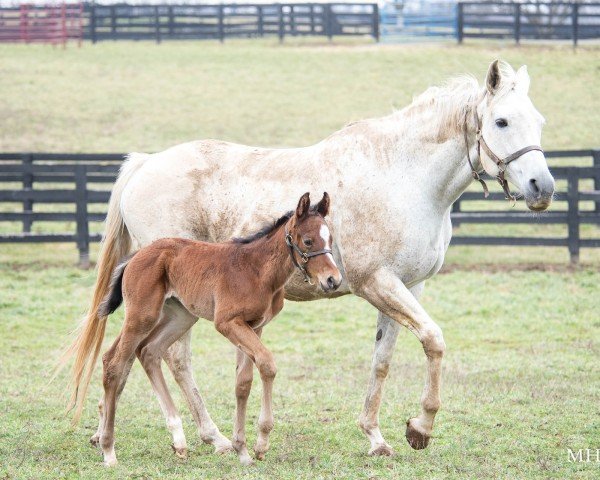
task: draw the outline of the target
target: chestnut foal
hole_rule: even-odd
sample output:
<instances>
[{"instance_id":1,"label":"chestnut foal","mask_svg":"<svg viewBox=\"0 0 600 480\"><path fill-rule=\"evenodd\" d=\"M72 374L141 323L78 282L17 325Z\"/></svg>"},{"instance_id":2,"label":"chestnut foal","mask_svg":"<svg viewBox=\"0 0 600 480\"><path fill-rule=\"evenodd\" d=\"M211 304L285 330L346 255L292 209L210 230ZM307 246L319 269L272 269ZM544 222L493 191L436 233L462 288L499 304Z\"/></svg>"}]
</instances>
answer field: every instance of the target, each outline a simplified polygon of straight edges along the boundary
<instances>
[{"instance_id":1,"label":"chestnut foal","mask_svg":"<svg viewBox=\"0 0 600 480\"><path fill-rule=\"evenodd\" d=\"M316 278L324 292L337 289L342 279L331 253L332 238L324 219L329 209L329 197L327 192L316 206L311 208L309 194L305 193L300 199L295 212L289 212L270 226L249 237L216 244L173 238L161 239L142 249L115 269L110 290L101 307L101 316L106 316L116 310L124 300L126 309L124 323L120 334L103 357L103 424L99 439L106 466L114 465L117 461L114 449L114 423L117 400L124 386L133 361L138 356L168 417L179 425L168 425L181 429L181 423L161 370L161 359L170 345L178 339L201 317L213 321L217 330L237 347L238 365L236 384L237 406L232 444L242 464L249 465L253 462L247 450L245 434L246 405L250 390L253 362L259 371L263 385L258 439L254 449L257 458L262 460L269 446L269 434L273 426L272 401L272 387L276 371L273 356L260 340L262 329L284 306L284 286L297 267L308 282ZM165 302L179 302L190 314L188 318L160 316ZM90 348L80 354L89 357L94 349Z\"/></svg>"}]
</instances>

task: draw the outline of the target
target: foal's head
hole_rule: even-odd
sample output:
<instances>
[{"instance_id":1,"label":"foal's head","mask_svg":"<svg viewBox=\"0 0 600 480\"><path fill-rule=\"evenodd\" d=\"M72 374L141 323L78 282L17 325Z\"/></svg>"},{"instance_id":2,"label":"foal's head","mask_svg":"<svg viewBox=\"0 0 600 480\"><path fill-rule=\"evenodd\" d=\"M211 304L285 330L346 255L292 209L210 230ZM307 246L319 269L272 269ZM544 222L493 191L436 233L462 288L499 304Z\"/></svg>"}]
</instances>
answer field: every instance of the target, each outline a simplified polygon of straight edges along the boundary
<instances>
[{"instance_id":1,"label":"foal's head","mask_svg":"<svg viewBox=\"0 0 600 480\"><path fill-rule=\"evenodd\" d=\"M304 269L308 278L317 280L322 289L326 292L334 291L341 285L342 277L331 253L333 239L324 218L328 214L330 203L329 195L325 192L323 197L317 205L311 207L309 194L307 191L300 199L297 207L287 227L287 238L293 257L300 269Z\"/></svg>"}]
</instances>

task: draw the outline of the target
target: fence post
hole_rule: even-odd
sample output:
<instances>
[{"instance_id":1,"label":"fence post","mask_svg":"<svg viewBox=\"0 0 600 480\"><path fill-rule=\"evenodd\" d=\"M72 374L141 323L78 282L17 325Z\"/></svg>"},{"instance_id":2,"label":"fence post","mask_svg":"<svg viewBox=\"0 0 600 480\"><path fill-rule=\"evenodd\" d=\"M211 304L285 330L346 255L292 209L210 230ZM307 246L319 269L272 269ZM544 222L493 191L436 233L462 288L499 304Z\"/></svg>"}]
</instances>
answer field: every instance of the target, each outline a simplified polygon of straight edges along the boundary
<instances>
[{"instance_id":1,"label":"fence post","mask_svg":"<svg viewBox=\"0 0 600 480\"><path fill-rule=\"evenodd\" d=\"M463 39L464 17L464 5L461 1L457 5L458 12L457 13L457 41L459 44L463 43Z\"/></svg>"},{"instance_id":2,"label":"fence post","mask_svg":"<svg viewBox=\"0 0 600 480\"><path fill-rule=\"evenodd\" d=\"M461 211L461 206L460 204L461 202L460 198L453 203L451 212L454 213L460 213ZM452 219L452 225L455 227L459 227L461 222L457 219Z\"/></svg>"},{"instance_id":3,"label":"fence post","mask_svg":"<svg viewBox=\"0 0 600 480\"><path fill-rule=\"evenodd\" d=\"M592 150L593 166L600 169L600 150ZM600 191L600 170L594 175L594 191ZM596 201L594 210L596 213L600 213L600 201Z\"/></svg>"},{"instance_id":4,"label":"fence post","mask_svg":"<svg viewBox=\"0 0 600 480\"><path fill-rule=\"evenodd\" d=\"M572 6L572 27L573 43L574 47L577 47L578 41L578 18L579 18L578 14L579 4L577 3L573 3Z\"/></svg>"},{"instance_id":5,"label":"fence post","mask_svg":"<svg viewBox=\"0 0 600 480\"><path fill-rule=\"evenodd\" d=\"M23 190L30 191L33 186L33 174L31 168L33 164L33 154L22 154L22 161L23 167L22 186ZM23 219L22 232L24 233L31 233L32 220L28 218ZM23 203L22 209L24 213L31 212L33 208L33 200L24 200Z\"/></svg>"},{"instance_id":6,"label":"fence post","mask_svg":"<svg viewBox=\"0 0 600 480\"><path fill-rule=\"evenodd\" d=\"M218 32L219 40L222 44L224 41L224 6L223 4L219 4L218 17Z\"/></svg>"},{"instance_id":7,"label":"fence post","mask_svg":"<svg viewBox=\"0 0 600 480\"><path fill-rule=\"evenodd\" d=\"M159 6L155 4L154 9L154 15L155 29L155 33L156 43L158 44L161 42L160 27Z\"/></svg>"},{"instance_id":8,"label":"fence post","mask_svg":"<svg viewBox=\"0 0 600 480\"><path fill-rule=\"evenodd\" d=\"M110 7L111 19L111 35L113 40L116 40L116 8L114 5Z\"/></svg>"},{"instance_id":9,"label":"fence post","mask_svg":"<svg viewBox=\"0 0 600 480\"><path fill-rule=\"evenodd\" d=\"M90 31L90 35L92 43L94 44L97 42L96 25L96 8L95 4L91 4L93 5L90 5L90 22L89 27Z\"/></svg>"},{"instance_id":10,"label":"fence post","mask_svg":"<svg viewBox=\"0 0 600 480\"><path fill-rule=\"evenodd\" d=\"M264 35L264 24L263 13L263 9L261 5L257 5L257 11L258 31L258 35L261 37L265 36Z\"/></svg>"},{"instance_id":11,"label":"fence post","mask_svg":"<svg viewBox=\"0 0 600 480\"><path fill-rule=\"evenodd\" d=\"M376 2L373 6L373 37L375 38L376 42L379 42L380 38L379 23L379 7L377 3Z\"/></svg>"},{"instance_id":12,"label":"fence post","mask_svg":"<svg viewBox=\"0 0 600 480\"><path fill-rule=\"evenodd\" d=\"M520 39L521 21L520 22L521 14L521 4L519 3L515 3L514 5L515 9L514 30L515 41L518 45L520 43Z\"/></svg>"},{"instance_id":13,"label":"fence post","mask_svg":"<svg viewBox=\"0 0 600 480\"><path fill-rule=\"evenodd\" d=\"M282 4L278 4L279 13L278 11L279 28L278 32L279 42L282 43L284 38L284 17L283 6Z\"/></svg>"},{"instance_id":14,"label":"fence post","mask_svg":"<svg viewBox=\"0 0 600 480\"><path fill-rule=\"evenodd\" d=\"M330 42L332 40L333 32L333 22L332 15L333 17L332 7L330 3L326 3L328 4L324 4L325 8L325 18L326 30L326 34Z\"/></svg>"},{"instance_id":15,"label":"fence post","mask_svg":"<svg viewBox=\"0 0 600 480\"><path fill-rule=\"evenodd\" d=\"M79 252L79 266L86 269L89 268L89 234L88 221L87 198L87 170L85 165L77 165L75 168L75 182L76 216L77 234L76 232L77 245Z\"/></svg>"},{"instance_id":16,"label":"fence post","mask_svg":"<svg viewBox=\"0 0 600 480\"><path fill-rule=\"evenodd\" d=\"M578 203L579 199L578 186L578 173L576 167L572 167L568 169L567 177L568 183L567 199L568 203L568 245L571 263L576 265L579 261L580 240L579 223L579 218Z\"/></svg>"}]
</instances>

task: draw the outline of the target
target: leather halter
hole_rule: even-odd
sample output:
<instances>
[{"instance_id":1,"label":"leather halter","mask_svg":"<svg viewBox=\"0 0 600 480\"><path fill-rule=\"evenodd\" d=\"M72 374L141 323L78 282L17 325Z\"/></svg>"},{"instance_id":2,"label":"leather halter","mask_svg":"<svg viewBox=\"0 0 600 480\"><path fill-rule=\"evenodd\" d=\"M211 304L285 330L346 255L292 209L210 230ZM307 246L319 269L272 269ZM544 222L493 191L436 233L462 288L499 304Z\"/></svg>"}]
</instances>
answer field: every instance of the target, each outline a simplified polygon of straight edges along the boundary
<instances>
[{"instance_id":1,"label":"leather halter","mask_svg":"<svg viewBox=\"0 0 600 480\"><path fill-rule=\"evenodd\" d=\"M304 281L312 285L311 278L304 265L307 264L310 258L326 254L331 254L332 252L329 248L311 252L311 251L306 252L302 251L298 245L293 241L292 237L289 233L286 225L285 234L285 241L289 248L290 256L294 266L300 270L304 277ZM294 250L298 254L303 264L298 262L294 254Z\"/></svg>"},{"instance_id":2,"label":"leather halter","mask_svg":"<svg viewBox=\"0 0 600 480\"><path fill-rule=\"evenodd\" d=\"M530 145L522 148L504 158L500 158L492 151L483 138L480 119L475 108L474 115L477 128L476 132L477 148L477 153L481 162L481 148L486 154L498 167L498 173L495 177L498 182L501 186L505 194L505 198L514 202L516 198L510 191L508 183L505 177L505 172L509 164L523 155L531 151L537 151L544 152L540 145ZM464 134L465 143L467 151L467 159L472 171L472 175L475 180L479 181L482 186L484 193L484 198L489 197L489 191L486 184L474 167L470 157L469 148L467 126L467 113L465 113Z\"/></svg>"}]
</instances>

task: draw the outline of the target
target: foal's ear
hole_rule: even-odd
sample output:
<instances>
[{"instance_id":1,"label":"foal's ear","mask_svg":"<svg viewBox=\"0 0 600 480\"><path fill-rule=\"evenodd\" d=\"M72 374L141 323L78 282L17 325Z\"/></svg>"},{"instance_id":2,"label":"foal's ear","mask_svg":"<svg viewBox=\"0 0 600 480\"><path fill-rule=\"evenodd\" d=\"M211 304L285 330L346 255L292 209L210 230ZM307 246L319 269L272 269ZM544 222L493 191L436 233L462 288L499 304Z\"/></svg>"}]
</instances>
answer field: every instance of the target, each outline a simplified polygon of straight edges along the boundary
<instances>
[{"instance_id":1,"label":"foal's ear","mask_svg":"<svg viewBox=\"0 0 600 480\"><path fill-rule=\"evenodd\" d=\"M324 192L323 197L317 205L316 210L320 215L324 217L328 215L330 204L330 198L327 192Z\"/></svg>"},{"instance_id":2,"label":"foal's ear","mask_svg":"<svg viewBox=\"0 0 600 480\"><path fill-rule=\"evenodd\" d=\"M501 80L501 73L499 64L499 60L495 60L490 66L487 73L486 78L486 87L488 92L492 95L494 95L500 86Z\"/></svg>"},{"instance_id":3,"label":"foal's ear","mask_svg":"<svg viewBox=\"0 0 600 480\"><path fill-rule=\"evenodd\" d=\"M301 219L308 215L310 206L310 197L309 192L306 192L300 199L298 204L296 210L295 214L298 219Z\"/></svg>"}]
</instances>

